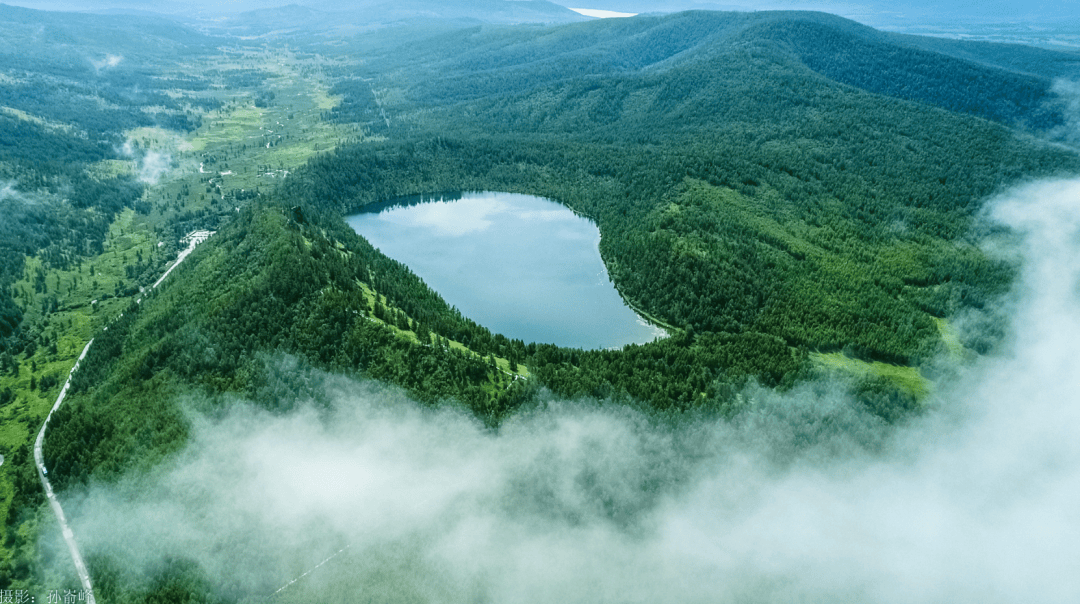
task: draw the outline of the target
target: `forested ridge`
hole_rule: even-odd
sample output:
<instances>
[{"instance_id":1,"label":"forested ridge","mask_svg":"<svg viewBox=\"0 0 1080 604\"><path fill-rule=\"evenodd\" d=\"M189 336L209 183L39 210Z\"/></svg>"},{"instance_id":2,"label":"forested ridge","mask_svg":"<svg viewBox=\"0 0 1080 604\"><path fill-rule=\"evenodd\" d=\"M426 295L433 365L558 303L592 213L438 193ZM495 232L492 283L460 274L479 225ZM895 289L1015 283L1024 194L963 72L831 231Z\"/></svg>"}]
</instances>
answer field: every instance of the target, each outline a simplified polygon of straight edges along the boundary
<instances>
[{"instance_id":1,"label":"forested ridge","mask_svg":"<svg viewBox=\"0 0 1080 604\"><path fill-rule=\"evenodd\" d=\"M92 355L76 386L81 391L57 430L100 430L120 392L148 383L181 384L219 393L257 388L266 354L284 351L326 368L347 369L403 386L429 402L457 398L494 424L521 400L520 383L501 369L528 365L533 386L544 385L561 395L626 396L663 409L718 404L749 377L774 386L790 385L809 373L808 352L843 350L848 356L917 365L941 353L941 337L934 319L981 307L1008 288L1016 267L985 256L971 237L980 200L1019 178L1080 168L1075 153L1017 137L1007 124L856 88L824 77L771 44L787 25L820 32L822 17L687 14L671 17L538 29L535 42L518 42L506 53L510 30L468 30L448 35L460 50L437 65L444 75L433 93L383 107L391 114L390 140L349 146L316 158L286 181L270 205L258 205L205 247L199 286L173 289L132 312L132 332L115 329ZM349 231L339 217L364 205L410 194L475 188L533 193L561 201L596 220L604 234L601 250L620 291L640 309L679 330L669 339L620 351L575 351L496 336L450 309L404 267L382 257ZM102 460L146 457L134 450L103 452L92 445L98 438L71 435L49 446L60 484L124 465ZM379 84L347 80L337 120L368 120L364 104L380 84L412 85L390 78ZM581 62L580 72L550 76L569 54L605 58ZM757 51L732 50L724 42L732 31L755 40ZM182 428L159 428L161 443L182 442ZM982 67L1010 91L1017 78ZM230 295L209 295L214 283L230 283ZM985 352L994 342L974 337L967 345ZM672 61L693 48L718 50ZM512 66L509 80L490 76ZM385 68L421 60L405 56ZM431 42L442 53L448 40ZM160 420L182 426L177 416Z\"/></svg>"},{"instance_id":2,"label":"forested ridge","mask_svg":"<svg viewBox=\"0 0 1080 604\"><path fill-rule=\"evenodd\" d=\"M985 199L1024 179L1077 173L1080 156L1051 139L1067 119L1053 79L1080 76L1080 56L1071 53L896 36L819 13L686 13L554 26L421 27L404 43L387 34L311 44L341 101L324 105L322 118L361 134L295 170L259 164L262 174L289 174L275 188L225 194L205 176L218 230L167 281L98 334L51 426L44 453L53 483L65 497L94 484L147 475L188 443L191 413L216 414L242 398L279 414L326 396L302 376L325 371L392 384L426 405L462 406L494 432L523 405L549 397L589 397L663 413L704 412L723 418L739 413L747 384L783 389L818 376L817 352L891 364L915 374L946 353L942 327L961 314L984 327L960 334L967 354L991 352L1004 330L993 303L1012 286L1018 267L982 251L980 209ZM601 252L616 287L634 307L670 329L669 338L617 350L581 350L506 338L461 315L403 265L384 256L344 223L346 213L402 196L464 190L495 190L547 196L593 219L602 231ZM15 220L0 224L0 286L22 275L24 259L36 253L59 267L95 253L116 217L127 209L148 215L191 194L187 186L150 204L147 186L130 175L104 175L90 166L115 157L118 138L128 128L152 124L178 131L197 127L205 111L217 108L210 86L261 87L268 76L255 68L167 77L144 66L100 74L104 109L78 114L56 101L93 68L49 60L0 83L0 161L0 204ZM104 556L90 560L105 593L135 601L181 601L199 590L228 601L187 558L168 559L151 588ZM918 411L920 389L873 374L847 386L883 422L901 422ZM14 356L43 343L42 335L20 333L21 301L0 287L0 336ZM26 447L14 452L13 510L27 510L40 503ZM192 32L165 34L148 28L160 51L178 43L192 53L212 42ZM230 144L231 157L203 154L197 167L225 170L248 150ZM190 213L159 230L183 233L205 215ZM260 89L250 111L288 101ZM35 569L24 565L1 576L27 581ZM12 529L26 516L8 515Z\"/></svg>"},{"instance_id":3,"label":"forested ridge","mask_svg":"<svg viewBox=\"0 0 1080 604\"><path fill-rule=\"evenodd\" d=\"M977 310L1008 288L1016 267L984 255L977 246L972 223L982 199L1019 178L1080 168L1075 153L1017 136L1005 123L859 89L827 78L770 45L784 19L771 15L755 52L729 49L655 67L690 48L715 46L717 35L753 18L692 13L603 27L623 28L601 45L581 41L590 24L539 30L539 41L501 54L510 33L504 30L451 33L455 44L476 35L482 40L444 59L442 82L460 86L383 107L391 113L390 140L348 146L314 159L275 193L275 201L247 211L200 252L202 259L176 275L187 285L166 290L132 313L130 330L115 328L92 354L77 384L79 395L63 416L49 453L61 485L120 470L124 459L147 459L134 445L166 450L183 441L183 422L175 414L104 440L130 443L108 452L93 444L117 401L139 400L136 389L149 387L148 402L175 388L200 388L212 393L239 391L256 398L266 375L267 354L284 352L325 368L351 371L400 385L425 401L457 399L494 424L523 399L525 382L508 375L521 364L530 368L529 387L543 385L564 396L627 397L660 408L722 407L748 377L781 388L809 375L808 353L841 350L853 357L917 365L942 352L936 318L948 318L962 309ZM526 192L556 199L595 219L603 232L602 253L623 296L678 331L669 339L620 351L580 351L505 339L462 317L402 266L377 254L340 221L344 212L408 194L474 189ZM550 57L575 49L625 63L625 70L583 62L585 78L564 73L552 84ZM381 83L346 82L338 120L368 120L364 105ZM488 75L512 64L514 88L524 79L541 83L512 94ZM637 57L611 48L632 29L632 42L654 54ZM163 439L152 446L134 436L143 428ZM985 352L994 342L974 337L967 346ZM886 399L908 409L911 394ZM897 418L896 409L881 408L882 417ZM1014 76L998 74L1007 88Z\"/></svg>"},{"instance_id":4,"label":"forested ridge","mask_svg":"<svg viewBox=\"0 0 1080 604\"><path fill-rule=\"evenodd\" d=\"M1061 107L1052 106L1050 91L1053 79L1074 77L1080 68L1080 53L1050 51L1014 45L963 42L889 34L825 13L775 11L750 13L693 11L663 16L642 16L630 20L612 19L553 28L477 26L398 46L390 42L359 70L365 80L349 80L358 70L342 71L345 80L337 88L348 96L336 111L344 120L371 101L371 79L391 90L402 88L401 98L424 107L487 98L520 108L520 98L545 88L577 81L591 93L613 87L620 96L678 77L680 70L704 68L734 84L743 83L764 92L770 88L745 69L763 60L768 71L787 70L797 64L833 81L887 97L916 101L1005 123L1040 130L1061 121ZM541 116L561 112L548 91L545 106L532 108ZM653 118L669 109L655 103L641 108ZM627 113L623 102L605 105L605 112ZM594 128L600 124L587 122L574 125ZM700 101L693 95L683 101Z\"/></svg>"},{"instance_id":5,"label":"forested ridge","mask_svg":"<svg viewBox=\"0 0 1080 604\"><path fill-rule=\"evenodd\" d=\"M705 332L768 333L792 346L820 350L846 349L862 357L916 364L937 354L939 337L931 317L949 317L963 308L979 308L1008 287L1014 268L985 257L975 245L974 218L983 199L1019 179L1076 171L1076 153L1018 137L1013 127L1048 133L1064 119L1051 101L1052 76L1080 72L1080 56L955 43L949 55L918 48L910 39L881 33L836 17L814 13L691 13L533 30L517 36L491 26L449 34L370 63L372 81L345 80L337 119L358 119L402 142L354 148L315 161L295 182L297 194L345 210L394 195L469 188L509 189L552 197L596 219L604 235L602 251L620 291L638 306L667 323ZM376 93L383 99L379 110L392 116L388 130L371 112ZM1004 57L1026 66L1023 73L987 64ZM968 342L983 351L988 342Z\"/></svg>"}]
</instances>

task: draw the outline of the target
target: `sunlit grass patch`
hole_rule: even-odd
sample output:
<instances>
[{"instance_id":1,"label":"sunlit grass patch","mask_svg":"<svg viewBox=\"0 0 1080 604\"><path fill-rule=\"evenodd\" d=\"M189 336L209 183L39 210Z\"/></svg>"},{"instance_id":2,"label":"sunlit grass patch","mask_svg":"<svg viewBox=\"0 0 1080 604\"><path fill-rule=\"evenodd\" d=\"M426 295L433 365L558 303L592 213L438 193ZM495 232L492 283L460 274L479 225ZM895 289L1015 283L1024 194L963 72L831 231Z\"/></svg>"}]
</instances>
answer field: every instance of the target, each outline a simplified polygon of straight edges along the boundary
<instances>
[{"instance_id":1,"label":"sunlit grass patch","mask_svg":"<svg viewBox=\"0 0 1080 604\"><path fill-rule=\"evenodd\" d=\"M76 132L76 128L68 124L51 120L34 115L22 110L5 106L0 106L0 112L21 120L26 121L50 130L57 130L69 133Z\"/></svg>"},{"instance_id":2,"label":"sunlit grass patch","mask_svg":"<svg viewBox=\"0 0 1080 604\"><path fill-rule=\"evenodd\" d=\"M132 161L127 160L107 159L92 164L86 168L86 172L90 177L100 181L104 181L116 178L123 175L133 174L135 170Z\"/></svg>"},{"instance_id":3,"label":"sunlit grass patch","mask_svg":"<svg viewBox=\"0 0 1080 604\"><path fill-rule=\"evenodd\" d=\"M949 354L954 360L969 358L973 353L964 346L960 340L958 331L948 320L935 317L932 318L939 331L940 335L945 347Z\"/></svg>"},{"instance_id":4,"label":"sunlit grass patch","mask_svg":"<svg viewBox=\"0 0 1080 604\"><path fill-rule=\"evenodd\" d=\"M922 401L929 395L932 388L931 382L921 374L917 368L890 364L877 361L865 361L851 358L840 352L831 353L810 353L811 361L817 366L842 372L857 378L874 377L884 378L910 394L918 401Z\"/></svg>"},{"instance_id":5,"label":"sunlit grass patch","mask_svg":"<svg viewBox=\"0 0 1080 604\"><path fill-rule=\"evenodd\" d=\"M215 110L204 118L204 124L190 141L193 151L203 151L212 146L241 140L253 131L257 131L262 122L264 110L246 102L227 109Z\"/></svg>"},{"instance_id":6,"label":"sunlit grass patch","mask_svg":"<svg viewBox=\"0 0 1080 604\"><path fill-rule=\"evenodd\" d=\"M327 91L323 88L319 88L314 91L313 97L316 107L321 110L328 110L332 109L340 104L342 100L341 95L329 95Z\"/></svg>"}]
</instances>

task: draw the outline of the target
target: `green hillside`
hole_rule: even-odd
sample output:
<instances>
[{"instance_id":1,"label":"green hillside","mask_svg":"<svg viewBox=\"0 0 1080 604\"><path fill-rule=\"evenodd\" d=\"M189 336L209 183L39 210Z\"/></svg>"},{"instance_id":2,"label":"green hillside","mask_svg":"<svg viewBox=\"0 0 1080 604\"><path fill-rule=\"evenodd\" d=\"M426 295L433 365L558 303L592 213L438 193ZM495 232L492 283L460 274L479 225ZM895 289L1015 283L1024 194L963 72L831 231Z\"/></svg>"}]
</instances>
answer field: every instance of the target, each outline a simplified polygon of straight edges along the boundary
<instances>
[{"instance_id":1,"label":"green hillside","mask_svg":"<svg viewBox=\"0 0 1080 604\"><path fill-rule=\"evenodd\" d=\"M381 60L368 61L364 74L390 86L403 86L409 91L398 97L420 104L444 105L449 102L510 94L527 94L533 89L590 76L590 86L611 78L668 77L670 72L734 62L732 74L748 59L760 59L775 66L797 62L833 81L890 97L914 101L1041 131L1058 124L1062 116L1046 104L1053 78L1074 76L1080 68L1080 54L983 43L966 43L886 34L825 13L781 12L745 13L689 12L666 16L606 20L557 28L539 27L506 29L494 26L471 28L398 47L391 42ZM360 83L343 83L340 88L353 93L339 111L347 113L351 102L361 102L367 91Z\"/></svg>"},{"instance_id":2,"label":"green hillside","mask_svg":"<svg viewBox=\"0 0 1080 604\"><path fill-rule=\"evenodd\" d=\"M686 13L552 25L400 25L363 36L342 24L328 34L326 14L299 8L265 11L198 31L154 20L49 15L0 6L0 25L36 50L20 55L0 41L0 207L11 220L0 224L0 408L7 414L0 499L7 506L0 590L72 579L54 545L28 446L82 342L96 338L45 440L46 465L62 499L97 485L149 479L189 444L193 417L219 416L241 399L283 416L307 401L326 408L330 397L306 377L318 370L388 384L427 406L460 408L494 434L523 407L552 397L596 399L668 418L699 413L724 422L745 412L748 386L786 390L824 375L834 376L881 426L908 421L935 389L928 369L941 358L962 359L994 351L1005 328L993 305L1014 283L1018 266L983 251L982 203L993 194L1025 180L1080 171L1079 154L1051 139L1068 119L1052 88L1055 78L1080 76L1080 55L891 35L820 13ZM594 220L603 235L599 248L617 289L633 307L671 330L668 338L619 350L587 351L510 339L463 317L402 264L385 257L344 223L345 214L398 196L464 190L510 191L549 197ZM212 585L190 556L173 551L152 578L96 551L89 556L105 601L246 601L239 587ZM218 230L156 290L134 299L173 259L179 235L198 228ZM172 160L150 179L140 172L153 153ZM28 23L53 36L75 35L71 46L29 36ZM135 33L138 42L109 51L109 39ZM962 314L983 328L958 332L951 322ZM544 2L523 12L562 14ZM68 99L93 100L85 111Z\"/></svg>"},{"instance_id":3,"label":"green hillside","mask_svg":"<svg viewBox=\"0 0 1080 604\"><path fill-rule=\"evenodd\" d=\"M857 88L822 76L775 41L789 28L822 28L820 15L747 16L689 13L670 17L541 29L510 44L517 29L465 30L417 51L419 58L388 57L402 72L377 63L368 69L390 73L375 85L397 85L410 92L383 106L391 115L388 141L359 143L319 157L285 182L273 204L256 206L200 251L213 257L178 275L179 284L130 315L130 330L115 329L95 349L78 385L88 395L69 406L51 443L113 443L106 455L96 446L49 445L60 483L119 471L151 450L180 446L184 430L130 426L105 439L73 434L96 429L140 397L155 405L175 388L256 394L262 355L283 351L330 369L351 371L400 385L424 400L458 399L493 424L521 400L514 381L498 369L508 361L529 366L530 382L565 396L626 396L662 409L726 404L723 395L750 377L773 386L791 385L810 371L809 352L843 352L849 357L915 367L945 350L937 319L982 306L1008 288L1015 268L984 256L971 236L980 200L1016 179L1080 168L1074 153L1018 137L1002 123ZM340 216L368 203L420 192L472 189L520 191L554 198L596 219L603 234L602 252L618 288L636 307L683 332L668 340L619 352L573 351L506 340L455 314L402 267L380 258L345 227ZM335 119L365 121L362 97L372 97L371 85L354 80L338 86L345 97ZM406 66L433 53L443 56L437 82L405 77ZM926 387L898 379L891 388L919 397ZM1007 89L1016 74L981 67ZM732 40L752 40L759 50L749 53ZM147 382L155 384L146 397L130 394ZM970 89L973 100L997 89ZM149 449L115 447L127 439ZM142 429L160 440L135 438ZM958 59L937 57L947 67ZM182 426L177 414L165 423Z\"/></svg>"},{"instance_id":4,"label":"green hillside","mask_svg":"<svg viewBox=\"0 0 1080 604\"><path fill-rule=\"evenodd\" d=\"M604 234L602 251L623 294L654 317L698 332L767 333L795 346L823 350L850 349L870 358L915 365L935 354L941 340L931 317L949 317L964 307L979 307L1009 286L1012 268L985 258L975 244L972 221L985 197L1019 179L1076 170L1076 154L1018 135L1008 125L1053 129L1062 118L1042 111L1051 81L935 54L918 70L895 58L914 51L875 38L853 24L813 14L755 15L687 13L673 16L536 31L524 42L499 29L463 32L412 52L418 57L443 56L436 68L411 78L412 58L387 57L374 81L343 82L337 89L347 96L336 113L388 134L389 142L346 149L316 162L294 182L296 194L340 212L392 195L474 188L507 189L549 196L595 218ZM828 66L840 51L806 40L826 34L868 60L828 77ZM978 87L947 80L960 62L979 77ZM921 97L900 99L903 90L881 88L909 77ZM373 118L373 89L384 99L378 109L390 116L388 128ZM894 69L887 77L853 86L859 75L882 73L876 62ZM929 73L942 83L938 90L924 81ZM997 101L1016 111L992 110Z\"/></svg>"}]
</instances>

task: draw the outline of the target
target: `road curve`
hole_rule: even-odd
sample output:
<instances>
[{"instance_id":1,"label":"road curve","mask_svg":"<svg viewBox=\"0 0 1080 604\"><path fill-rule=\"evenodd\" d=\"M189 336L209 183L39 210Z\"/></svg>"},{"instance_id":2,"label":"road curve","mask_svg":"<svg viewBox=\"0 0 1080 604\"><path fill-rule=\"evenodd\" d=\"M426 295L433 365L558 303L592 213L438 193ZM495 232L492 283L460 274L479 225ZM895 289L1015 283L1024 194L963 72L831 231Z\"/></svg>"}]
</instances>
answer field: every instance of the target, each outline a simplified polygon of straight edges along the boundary
<instances>
[{"instance_id":1,"label":"road curve","mask_svg":"<svg viewBox=\"0 0 1080 604\"><path fill-rule=\"evenodd\" d=\"M60 504L48 479L43 457L43 443L48 423L54 413L62 404L70 385L71 378L88 352L93 342L92 338L86 345L72 369L54 405L50 411L37 436L34 447L34 458L38 474L50 505L57 519L77 571L82 588L86 595L86 604L96 604L89 572L79 550ZM194 231L181 240L188 242L188 247L179 254L177 259L151 287L151 291L158 287L166 277L192 253L197 245L213 235L215 231ZM142 302L140 297L136 302Z\"/></svg>"},{"instance_id":2,"label":"road curve","mask_svg":"<svg viewBox=\"0 0 1080 604\"><path fill-rule=\"evenodd\" d=\"M53 414L62 404L70 385L71 377L78 368L80 363L85 357L93 342L92 338L87 344L72 369L54 405L50 411L37 436L34 447L34 457L39 477L41 481L51 507L56 516L76 568L88 604L96 604L91 581L88 570L76 543L63 511L47 477L47 471L44 464L42 448L46 429Z\"/></svg>"}]
</instances>

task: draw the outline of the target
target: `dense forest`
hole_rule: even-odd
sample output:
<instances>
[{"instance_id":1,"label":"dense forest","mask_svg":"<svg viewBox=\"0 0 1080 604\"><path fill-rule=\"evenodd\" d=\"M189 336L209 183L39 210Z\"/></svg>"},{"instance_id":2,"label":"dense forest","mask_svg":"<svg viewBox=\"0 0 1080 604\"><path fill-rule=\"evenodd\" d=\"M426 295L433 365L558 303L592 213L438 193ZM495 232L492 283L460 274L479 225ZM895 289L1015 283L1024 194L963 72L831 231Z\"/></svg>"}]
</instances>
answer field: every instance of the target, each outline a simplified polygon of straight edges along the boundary
<instances>
[{"instance_id":1,"label":"dense forest","mask_svg":"<svg viewBox=\"0 0 1080 604\"><path fill-rule=\"evenodd\" d=\"M167 451L183 442L180 418L159 405L144 424L101 437L120 404L163 398L157 388L205 388L212 392L243 391L256 398L265 352L287 352L326 368L346 369L403 386L424 400L458 399L494 424L520 401L521 387L499 367L529 366L532 380L564 396L626 396L662 408L714 404L749 377L771 386L789 386L808 373L808 352L841 350L852 357L918 366L941 352L941 337L934 321L983 304L1007 290L1016 267L985 257L973 240L978 201L1021 176L1048 175L1080 167L1074 153L1016 137L1007 126L966 114L960 105L941 112L942 98L897 100L892 90L859 89L824 78L792 59L808 30L822 36L821 16L753 17L690 13L618 24L535 30L535 43L515 43L515 54L502 52L510 31L462 31L414 52L422 57L456 43L460 50L440 64L441 81L408 105L389 106L391 141L350 146L314 159L275 194L276 201L247 211L207 247L194 284L131 311L95 348L75 387L90 396L67 407L47 451L61 485L123 470L123 459L153 459L118 442ZM529 192L558 200L595 219L603 232L602 252L620 292L644 311L678 330L670 339L621 351L578 351L502 338L454 312L404 267L381 256L346 228L339 216L369 203L422 192L474 189ZM981 106L979 98L1013 95L1021 108L1036 105L1013 72L972 66L986 77L985 87L956 87ZM366 121L372 86L348 79L336 119ZM733 50L723 41L754 38L757 51ZM552 68L570 60L587 56L577 75ZM418 59L398 56L371 68L386 71ZM155 383L150 396L116 396ZM935 55L943 74L959 59ZM230 294L207 295L219 283L231 283ZM615 40L626 40L634 52L614 52ZM1054 127L1053 114L1026 125ZM872 65L848 65L850 71L876 71ZM835 27L828 35L841 39L852 35ZM993 343L971 340L968 346L984 349Z\"/></svg>"},{"instance_id":2,"label":"dense forest","mask_svg":"<svg viewBox=\"0 0 1080 604\"><path fill-rule=\"evenodd\" d=\"M344 71L338 89L348 95L335 111L343 119L356 119L358 111L370 110L373 89L402 90L409 103L446 108L448 104L491 97L494 102L547 119L549 129L553 115L567 111L551 103L559 97L556 87L577 81L583 89L565 88L568 97L591 96L593 115L559 131L599 129L617 115L626 123L636 109L654 119L671 111L703 104L702 112L729 103L728 95L711 101L696 92L718 92L714 84L680 77L683 73L726 82L725 89L752 88L758 93L815 94L830 81L891 98L902 99L1041 131L1061 121L1061 107L1052 106L1052 79L1073 77L1080 67L1078 54L1015 46L959 42L883 33L830 14L798 12L686 12L673 15L619 19L555 28L522 28L474 27L400 46L389 44L359 70ZM668 94L640 94L627 106L631 91L650 92L658 87ZM541 98L523 105L521 99L547 87ZM596 103L611 93L614 103ZM803 103L814 103L812 96L802 96ZM659 129L667 136L671 127ZM768 100L792 101L783 97Z\"/></svg>"},{"instance_id":3,"label":"dense forest","mask_svg":"<svg viewBox=\"0 0 1080 604\"><path fill-rule=\"evenodd\" d=\"M987 258L974 246L979 201L1017 179L1075 171L1078 162L1073 152L1018 138L1009 126L1050 133L1063 119L1049 104L1051 77L1064 63L1080 70L1080 57L1028 51L1025 74L912 47L909 42L827 15L807 13L685 13L677 15L534 31L527 44L496 28L480 28L445 36L375 62L374 82L351 79L338 87L346 95L337 119L360 120L386 131L374 116L375 90L384 98L411 99L398 107L383 100L377 109L392 116L388 132L410 142L357 147L317 161L293 182L315 202L347 210L391 195L469 188L507 189L549 196L595 218L604 234L602 251L621 292L654 317L701 332L768 333L793 346L822 350L845 348L863 357L916 364L933 356L939 339L930 317L949 317L964 307L979 308L1008 287L1013 268ZM969 54L995 59L1024 51L971 46Z\"/></svg>"},{"instance_id":4,"label":"dense forest","mask_svg":"<svg viewBox=\"0 0 1080 604\"><path fill-rule=\"evenodd\" d=\"M285 352L327 369L346 370L403 386L424 401L457 399L494 426L528 391L513 375L520 364L530 368L529 389L541 385L562 396L626 397L660 408L690 408L706 402L720 409L746 379L784 388L809 375L808 352L839 351L856 358L919 366L943 351L935 319L978 308L1008 289L1016 267L985 256L974 242L978 201L1021 176L1048 175L1080 167L1073 152L1016 137L1005 125L941 105L942 99L897 100L889 91L864 90L823 78L772 41L788 27L824 28L818 16L754 17L691 13L624 23L535 30L536 43L516 43L513 53L503 53L509 30L462 31L414 52L422 57L453 42L460 50L440 64L441 81L409 104L382 106L391 116L390 141L357 144L314 159L265 203L245 212L205 249L185 288L170 289L130 313L94 349L75 389L86 394L63 411L47 451L61 486L123 471L126 459L153 460L145 451L171 451L185 439L179 412L153 403L175 389L196 387L215 393L240 391L273 407L281 402L259 397L268 352ZM340 216L368 204L418 192L485 189L526 192L554 198L595 219L604 234L601 251L623 296L676 331L672 338L620 351L582 351L505 339L449 309L406 268L380 255L346 228ZM1016 74L983 66L988 87L963 88L971 103L1009 93L1030 108ZM346 97L333 119L368 121L374 89L368 82L347 79L339 89ZM119 431L110 419L137 400L146 400L146 421ZM753 37L759 50L751 54L719 43L733 37ZM553 69L570 55L592 57L581 64L580 76ZM397 56L371 68L386 72L420 58ZM628 40L636 52L614 52L614 40ZM910 395L901 390L893 405L911 408ZM993 343L971 339L968 346L984 350ZM943 70L960 59L937 58ZM1052 114L1038 124L1054 127Z\"/></svg>"},{"instance_id":5,"label":"dense forest","mask_svg":"<svg viewBox=\"0 0 1080 604\"><path fill-rule=\"evenodd\" d=\"M50 428L43 452L53 485L64 498L101 484L145 478L189 444L192 413L215 416L241 399L281 415L306 402L330 405L304 372L321 371L391 384L425 405L461 408L494 434L521 408L546 397L589 398L663 414L702 413L721 421L738 416L748 386L786 390L829 371L813 358L825 352L902 369L924 381L930 366L948 352L944 330L961 313L983 328L961 332L958 346L970 355L992 352L1005 330L992 304L1012 287L1019 267L979 246L989 229L979 214L986 198L1024 179L1078 172L1080 155L1052 139L1067 119L1053 79L1080 75L1080 54L884 34L836 17L814 13L685 13L552 26L418 26L408 35L346 36L332 44L291 31L286 38L334 84L318 117L357 135L297 166L258 165L260 174L285 177L253 192L214 184L249 148L234 140L187 157L199 196L211 201L198 212L182 205L193 189L185 184L166 193L131 173L107 174L102 163L121 158L125 131L150 126L182 134L195 132L223 104L214 90L243 90L245 117L290 101L268 88L271 72L246 66L255 46L235 51L241 67L187 74L155 69L162 55L220 52L209 36L148 21L122 61L105 68L64 55L16 54L0 44L0 197L0 295L0 373L14 375L48 339L25 324L30 296L13 290L30 258L41 259L34 297L60 287L45 274L95 256L119 215L131 209L170 237L201 227L219 230L157 289L129 302L96 338ZM599 247L614 284L633 307L668 329L670 337L617 350L578 350L498 335L452 308L404 265L384 256L342 220L358 208L409 195L468 189L530 193L558 201L595 221L603 236ZM89 555L97 586L113 601L237 601L248 595L212 585L191 558L171 556L139 578L104 553ZM22 529L43 503L27 445L6 453L12 485L5 546L24 552L0 563L0 588L37 581L44 571ZM922 391L889 376L849 375L844 387L882 425L904 422L922 409ZM129 284L154 267L140 256L128 269ZM52 372L31 389L52 393L62 379ZM32 16L5 7L10 30ZM130 27L96 16L88 29ZM241 130L231 121L212 134L224 138ZM93 98L93 111L61 99ZM72 28L59 19L49 32Z\"/></svg>"}]
</instances>

